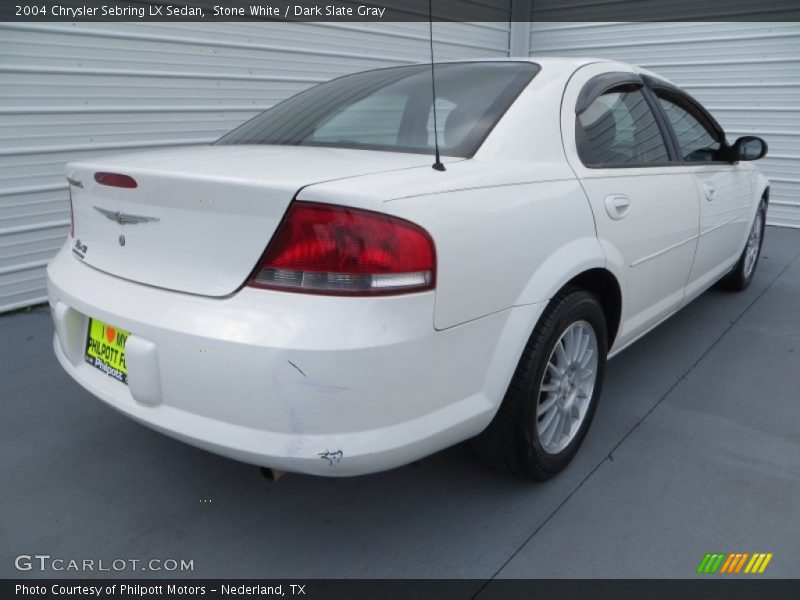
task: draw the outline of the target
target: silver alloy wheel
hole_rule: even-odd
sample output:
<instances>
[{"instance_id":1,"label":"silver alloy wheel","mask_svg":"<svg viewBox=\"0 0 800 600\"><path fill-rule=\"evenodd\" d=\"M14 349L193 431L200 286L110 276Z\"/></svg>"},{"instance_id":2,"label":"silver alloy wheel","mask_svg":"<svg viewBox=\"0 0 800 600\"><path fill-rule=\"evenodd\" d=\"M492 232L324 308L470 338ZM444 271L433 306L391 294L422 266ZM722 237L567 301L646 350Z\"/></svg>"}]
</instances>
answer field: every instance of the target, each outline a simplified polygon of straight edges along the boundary
<instances>
[{"instance_id":1,"label":"silver alloy wheel","mask_svg":"<svg viewBox=\"0 0 800 600\"><path fill-rule=\"evenodd\" d=\"M587 413L594 390L597 375L598 357L598 344L594 328L586 321L582 320L570 324L559 338L549 358L539 389L536 413L538 439L544 451L550 454L556 454L564 450L575 437Z\"/></svg>"},{"instance_id":2,"label":"silver alloy wheel","mask_svg":"<svg viewBox=\"0 0 800 600\"><path fill-rule=\"evenodd\" d=\"M751 231L749 235L745 251L744 270L744 274L745 278L749 278L754 269L758 255L761 243L762 233L763 211L760 207L756 214L756 216Z\"/></svg>"}]
</instances>

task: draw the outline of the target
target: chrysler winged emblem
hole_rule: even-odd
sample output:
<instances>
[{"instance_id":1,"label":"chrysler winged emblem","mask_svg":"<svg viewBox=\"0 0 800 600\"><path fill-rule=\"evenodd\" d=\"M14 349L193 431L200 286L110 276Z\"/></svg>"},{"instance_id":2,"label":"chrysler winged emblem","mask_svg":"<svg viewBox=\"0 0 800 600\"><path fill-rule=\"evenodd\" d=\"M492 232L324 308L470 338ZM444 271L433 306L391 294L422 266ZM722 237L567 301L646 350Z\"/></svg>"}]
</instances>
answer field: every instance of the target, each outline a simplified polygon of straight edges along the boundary
<instances>
[{"instance_id":1,"label":"chrysler winged emblem","mask_svg":"<svg viewBox=\"0 0 800 600\"><path fill-rule=\"evenodd\" d=\"M136 224L159 221L160 219L156 217L143 216L126 213L119 211L113 211L94 206L95 209L107 218L116 222L121 225L130 224Z\"/></svg>"}]
</instances>

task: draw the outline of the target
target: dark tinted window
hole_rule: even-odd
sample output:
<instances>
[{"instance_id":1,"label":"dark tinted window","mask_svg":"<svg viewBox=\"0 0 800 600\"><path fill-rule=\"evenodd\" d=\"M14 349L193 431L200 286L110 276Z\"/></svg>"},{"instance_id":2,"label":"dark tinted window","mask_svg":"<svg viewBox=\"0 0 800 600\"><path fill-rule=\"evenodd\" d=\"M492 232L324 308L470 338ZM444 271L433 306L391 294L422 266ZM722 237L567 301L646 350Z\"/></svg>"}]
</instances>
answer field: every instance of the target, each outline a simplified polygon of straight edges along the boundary
<instances>
[{"instance_id":1,"label":"dark tinted window","mask_svg":"<svg viewBox=\"0 0 800 600\"><path fill-rule=\"evenodd\" d=\"M628 165L632 166L665 163L669 161L668 151L654 116L640 88L632 84L614 88L600 96L578 115L576 125L580 158L586 165Z\"/></svg>"},{"instance_id":2,"label":"dark tinted window","mask_svg":"<svg viewBox=\"0 0 800 600\"><path fill-rule=\"evenodd\" d=\"M682 158L688 162L703 162L724 160L724 152L721 144L716 135L710 127L704 125L698 117L703 118L699 114L695 116L685 108L659 93L659 101L675 132ZM689 104L684 105L688 108L692 106Z\"/></svg>"},{"instance_id":3,"label":"dark tinted window","mask_svg":"<svg viewBox=\"0 0 800 600\"><path fill-rule=\"evenodd\" d=\"M387 150L424 153L432 152L434 139L430 64L363 72L343 77L309 89L273 107L221 138L217 144L235 144L306 145ZM536 64L519 62L442 63L436 66L437 120L441 153L453 156L471 156L520 92L539 70Z\"/></svg>"}]
</instances>

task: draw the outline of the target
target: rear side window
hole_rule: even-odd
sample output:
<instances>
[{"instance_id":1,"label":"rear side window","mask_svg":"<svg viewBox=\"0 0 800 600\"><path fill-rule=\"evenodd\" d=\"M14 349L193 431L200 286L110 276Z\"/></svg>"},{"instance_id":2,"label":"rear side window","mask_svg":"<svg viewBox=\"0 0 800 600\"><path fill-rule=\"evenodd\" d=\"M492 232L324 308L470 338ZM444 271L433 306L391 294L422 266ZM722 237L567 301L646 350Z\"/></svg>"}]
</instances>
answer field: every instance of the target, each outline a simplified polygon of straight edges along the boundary
<instances>
[{"instance_id":1,"label":"rear side window","mask_svg":"<svg viewBox=\"0 0 800 600\"><path fill-rule=\"evenodd\" d=\"M611 89L598 97L582 112L577 116L576 129L578 151L582 162L588 166L639 166L668 163L669 159L667 148L655 118L640 87L635 85L623 85Z\"/></svg>"},{"instance_id":2,"label":"rear side window","mask_svg":"<svg viewBox=\"0 0 800 600\"><path fill-rule=\"evenodd\" d=\"M431 76L431 65L413 65L352 74L308 89L262 113L218 140L217 144L254 144L318 146L383 150L431 154L434 145ZM469 62L436 64L437 121L441 154L468 158L474 153L517 96L538 72L538 65L525 62Z\"/></svg>"},{"instance_id":3,"label":"rear side window","mask_svg":"<svg viewBox=\"0 0 800 600\"><path fill-rule=\"evenodd\" d=\"M660 103L675 133L683 160L687 162L704 162L725 160L724 151L722 145L713 131L685 108L658 92Z\"/></svg>"}]
</instances>

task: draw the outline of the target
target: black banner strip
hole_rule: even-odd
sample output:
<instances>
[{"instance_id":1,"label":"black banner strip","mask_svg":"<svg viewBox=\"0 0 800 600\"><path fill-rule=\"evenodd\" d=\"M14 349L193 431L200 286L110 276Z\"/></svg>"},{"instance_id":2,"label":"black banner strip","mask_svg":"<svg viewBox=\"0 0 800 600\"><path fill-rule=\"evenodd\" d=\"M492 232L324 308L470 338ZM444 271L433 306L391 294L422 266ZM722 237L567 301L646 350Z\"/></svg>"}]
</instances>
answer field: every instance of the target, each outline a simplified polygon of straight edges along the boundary
<instances>
[{"instance_id":1,"label":"black banner strip","mask_svg":"<svg viewBox=\"0 0 800 600\"><path fill-rule=\"evenodd\" d=\"M428 20L428 0L178 0L167 2L148 0L4 0L0 5L0 21L23 21L34 22L57 21L238 21L251 20L333 22L339 21L394 22ZM697 0L689 3L660 0L433 0L433 21L528 22L659 21L800 21L800 3L796 0L772 0L768 2L733 0Z\"/></svg>"},{"instance_id":2,"label":"black banner strip","mask_svg":"<svg viewBox=\"0 0 800 600\"><path fill-rule=\"evenodd\" d=\"M4 599L41 598L64 600L102 599L173 600L196 598L212 600L235 598L287 598L307 600L401 600L500 599L505 600L547 598L610 600L693 600L746 600L767 597L771 600L794 600L800 596L800 580L772 580L750 575L741 577L705 576L684 580L553 580L388 580L210 580L206 579L158 580L85 579L63 580L0 580L0 597Z\"/></svg>"}]
</instances>

